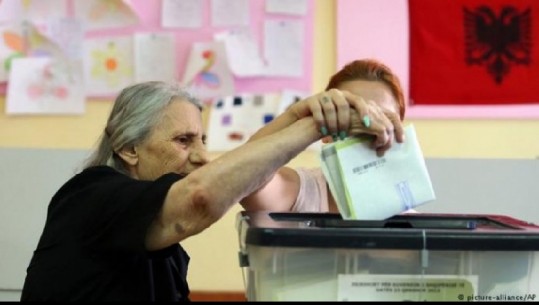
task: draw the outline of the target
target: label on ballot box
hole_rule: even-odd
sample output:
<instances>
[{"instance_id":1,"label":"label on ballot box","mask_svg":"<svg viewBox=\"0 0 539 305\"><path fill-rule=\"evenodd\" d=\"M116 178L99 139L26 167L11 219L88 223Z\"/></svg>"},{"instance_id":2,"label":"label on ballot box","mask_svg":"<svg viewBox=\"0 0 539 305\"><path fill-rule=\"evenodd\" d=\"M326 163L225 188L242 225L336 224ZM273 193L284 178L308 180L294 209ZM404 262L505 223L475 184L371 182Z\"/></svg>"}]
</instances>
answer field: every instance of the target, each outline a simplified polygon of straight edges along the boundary
<instances>
[{"instance_id":1,"label":"label on ballot box","mask_svg":"<svg viewBox=\"0 0 539 305\"><path fill-rule=\"evenodd\" d=\"M340 274L338 277L338 301L449 301L447 300L459 301L470 300L476 290L477 284L477 276L459 276L437 275L377 275L347 274Z\"/></svg>"}]
</instances>

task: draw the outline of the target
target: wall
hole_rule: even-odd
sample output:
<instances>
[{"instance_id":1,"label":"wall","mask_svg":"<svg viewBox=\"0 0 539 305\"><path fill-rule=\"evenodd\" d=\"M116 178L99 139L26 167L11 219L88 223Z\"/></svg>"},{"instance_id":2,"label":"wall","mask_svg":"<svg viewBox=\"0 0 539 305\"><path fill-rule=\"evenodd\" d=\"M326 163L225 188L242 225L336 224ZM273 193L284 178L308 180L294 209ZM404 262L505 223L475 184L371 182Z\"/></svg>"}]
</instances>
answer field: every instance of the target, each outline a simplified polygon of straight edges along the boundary
<instances>
[{"instance_id":1,"label":"wall","mask_svg":"<svg viewBox=\"0 0 539 305\"><path fill-rule=\"evenodd\" d=\"M415 124L425 157L448 158L502 158L533 159L539 157L539 120L429 120L409 120ZM8 117L4 115L5 100L0 97L0 147L91 149L102 130L111 105L109 101L93 100L87 104L87 113L79 117L39 116L17 117ZM238 243L237 233L235 229L235 217L240 208L234 208L221 220L201 234L186 241L185 245L191 256L189 279L192 290L244 290L244 285L241 271L237 259ZM315 0L314 58L313 71L313 91L323 90L328 77L335 71L335 1ZM306 152L291 162L291 166L317 166L318 160L314 153ZM0 174L4 180L7 175L0 167ZM44 204L50 199L44 198ZM383 26L382 22L376 26Z\"/></svg>"}]
</instances>

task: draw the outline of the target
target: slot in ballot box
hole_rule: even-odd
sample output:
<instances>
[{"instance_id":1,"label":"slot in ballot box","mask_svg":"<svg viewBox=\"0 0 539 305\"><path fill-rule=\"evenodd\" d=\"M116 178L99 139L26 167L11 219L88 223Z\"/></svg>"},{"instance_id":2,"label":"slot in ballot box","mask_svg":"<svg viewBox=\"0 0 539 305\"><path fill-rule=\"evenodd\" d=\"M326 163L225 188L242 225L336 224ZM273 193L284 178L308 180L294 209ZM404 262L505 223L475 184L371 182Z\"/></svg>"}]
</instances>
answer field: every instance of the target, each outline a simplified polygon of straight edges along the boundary
<instances>
[{"instance_id":1,"label":"slot in ballot box","mask_svg":"<svg viewBox=\"0 0 539 305\"><path fill-rule=\"evenodd\" d=\"M343 220L339 214L325 213L274 213L241 211L237 217L237 228L240 240L239 265L243 268L248 301L535 301L539 300L539 226L507 216L497 215L423 214L401 214L382 221Z\"/></svg>"}]
</instances>

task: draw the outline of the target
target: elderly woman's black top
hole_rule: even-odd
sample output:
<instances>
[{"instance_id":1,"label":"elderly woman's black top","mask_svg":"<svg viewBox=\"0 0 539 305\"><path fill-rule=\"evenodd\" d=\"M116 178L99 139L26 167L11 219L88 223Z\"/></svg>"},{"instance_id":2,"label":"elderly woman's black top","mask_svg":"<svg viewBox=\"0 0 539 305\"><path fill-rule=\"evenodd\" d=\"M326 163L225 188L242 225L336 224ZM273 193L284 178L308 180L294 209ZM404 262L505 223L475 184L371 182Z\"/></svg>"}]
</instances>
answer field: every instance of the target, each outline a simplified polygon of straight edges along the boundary
<instances>
[{"instance_id":1,"label":"elderly woman's black top","mask_svg":"<svg viewBox=\"0 0 539 305\"><path fill-rule=\"evenodd\" d=\"M170 186L181 178L177 174L167 174L154 181L142 181L131 178L109 167L100 166L87 169L73 177L56 193L49 204L47 218L43 232L29 265L22 293L21 301L188 301L189 290L186 278L189 256L179 244L175 244L165 249L152 252L145 250L144 243L146 232L162 205Z\"/></svg>"}]
</instances>

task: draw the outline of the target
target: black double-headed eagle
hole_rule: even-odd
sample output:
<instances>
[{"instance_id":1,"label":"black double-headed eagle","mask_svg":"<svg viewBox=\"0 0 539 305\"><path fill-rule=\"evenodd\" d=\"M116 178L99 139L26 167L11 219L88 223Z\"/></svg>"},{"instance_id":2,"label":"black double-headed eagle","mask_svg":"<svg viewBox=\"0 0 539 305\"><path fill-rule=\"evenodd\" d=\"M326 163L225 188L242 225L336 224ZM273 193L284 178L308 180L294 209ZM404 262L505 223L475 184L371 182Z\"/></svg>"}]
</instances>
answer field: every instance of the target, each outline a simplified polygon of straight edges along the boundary
<instances>
[{"instance_id":1,"label":"black double-headed eagle","mask_svg":"<svg viewBox=\"0 0 539 305\"><path fill-rule=\"evenodd\" d=\"M488 72L497 84L501 84L505 76L509 73L512 64L530 65L531 61L532 36L531 17L531 8L527 8L520 11L516 8L512 6L506 6L502 8L498 17L493 10L487 6L480 6L473 10L463 8L464 15L465 47L465 60L468 65L486 65Z\"/></svg>"}]
</instances>

